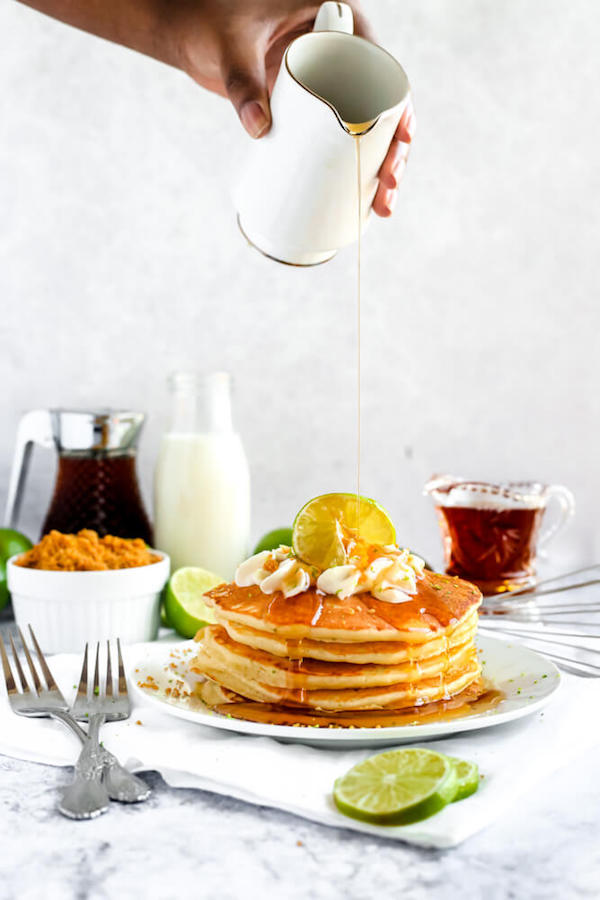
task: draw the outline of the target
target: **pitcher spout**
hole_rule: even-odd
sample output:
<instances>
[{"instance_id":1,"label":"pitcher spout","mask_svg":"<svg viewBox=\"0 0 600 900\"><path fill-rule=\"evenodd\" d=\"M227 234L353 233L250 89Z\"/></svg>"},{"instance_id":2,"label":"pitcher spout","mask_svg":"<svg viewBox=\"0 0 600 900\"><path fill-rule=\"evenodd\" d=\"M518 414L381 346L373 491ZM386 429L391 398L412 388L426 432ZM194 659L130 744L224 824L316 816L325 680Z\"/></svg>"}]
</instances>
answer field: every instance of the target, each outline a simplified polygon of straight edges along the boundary
<instances>
[{"instance_id":1,"label":"pitcher spout","mask_svg":"<svg viewBox=\"0 0 600 900\"><path fill-rule=\"evenodd\" d=\"M309 33L296 38L288 48L284 58L286 70L295 83L331 108L342 128L349 134L359 135L370 131L381 117L406 101L409 91L408 79L400 64L385 50L361 37L340 32L325 31Z\"/></svg>"}]
</instances>

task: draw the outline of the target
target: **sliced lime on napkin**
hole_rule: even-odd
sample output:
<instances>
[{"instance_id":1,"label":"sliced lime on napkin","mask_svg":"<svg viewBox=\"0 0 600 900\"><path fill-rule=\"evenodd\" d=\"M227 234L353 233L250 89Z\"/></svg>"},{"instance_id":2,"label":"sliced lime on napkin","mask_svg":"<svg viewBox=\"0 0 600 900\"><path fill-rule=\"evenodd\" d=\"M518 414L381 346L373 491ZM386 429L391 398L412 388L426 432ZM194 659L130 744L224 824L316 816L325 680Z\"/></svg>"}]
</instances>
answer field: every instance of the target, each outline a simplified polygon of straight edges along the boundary
<instances>
[{"instance_id":1,"label":"sliced lime on napkin","mask_svg":"<svg viewBox=\"0 0 600 900\"><path fill-rule=\"evenodd\" d=\"M464 799L476 792L479 786L479 770L477 764L469 761L453 757L448 757L455 769L458 780L457 792L453 802Z\"/></svg>"},{"instance_id":2,"label":"sliced lime on napkin","mask_svg":"<svg viewBox=\"0 0 600 900\"><path fill-rule=\"evenodd\" d=\"M438 812L455 798L458 786L458 778L455 765L445 755L419 747L382 752L359 763L335 782L333 796L339 810L348 816L377 824L392 825L406 824L422 820Z\"/></svg>"}]
</instances>

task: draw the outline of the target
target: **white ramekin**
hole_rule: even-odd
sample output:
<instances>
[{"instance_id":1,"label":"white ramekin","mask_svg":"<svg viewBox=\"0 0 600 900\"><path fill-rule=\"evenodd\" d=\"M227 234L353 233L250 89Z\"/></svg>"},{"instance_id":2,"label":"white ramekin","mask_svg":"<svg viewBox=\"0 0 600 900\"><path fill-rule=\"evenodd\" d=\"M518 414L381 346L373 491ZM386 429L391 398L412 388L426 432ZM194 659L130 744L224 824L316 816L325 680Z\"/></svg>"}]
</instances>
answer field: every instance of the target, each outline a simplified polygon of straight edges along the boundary
<instances>
[{"instance_id":1,"label":"white ramekin","mask_svg":"<svg viewBox=\"0 0 600 900\"><path fill-rule=\"evenodd\" d=\"M158 633L160 614L160 594L169 576L170 564L167 554L155 551L161 558L159 562L144 566L116 570L63 572L33 569L15 565L16 555L7 562L7 585L10 592L16 621L21 628L31 625L44 653L81 652L86 642L120 638L124 644L156 639Z\"/></svg>"}]
</instances>

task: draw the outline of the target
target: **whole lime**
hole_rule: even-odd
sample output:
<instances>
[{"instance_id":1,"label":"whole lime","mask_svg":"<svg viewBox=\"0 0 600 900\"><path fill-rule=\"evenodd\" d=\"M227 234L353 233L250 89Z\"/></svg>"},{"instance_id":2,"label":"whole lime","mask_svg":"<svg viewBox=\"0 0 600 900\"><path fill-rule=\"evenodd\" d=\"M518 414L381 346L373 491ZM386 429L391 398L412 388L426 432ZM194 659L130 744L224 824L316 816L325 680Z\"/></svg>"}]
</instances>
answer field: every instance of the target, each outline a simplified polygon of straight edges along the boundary
<instances>
[{"instance_id":1,"label":"whole lime","mask_svg":"<svg viewBox=\"0 0 600 900\"><path fill-rule=\"evenodd\" d=\"M263 536L257 544L253 552L255 554L267 550L271 550L275 549L281 545L291 546L292 542L292 529L288 527L281 527L270 531Z\"/></svg>"},{"instance_id":2,"label":"whole lime","mask_svg":"<svg viewBox=\"0 0 600 900\"><path fill-rule=\"evenodd\" d=\"M7 586L6 565L9 558L17 554L23 553L32 547L31 541L23 534L15 530L7 528L0 528L0 610L4 608L8 603L9 599L9 594Z\"/></svg>"}]
</instances>

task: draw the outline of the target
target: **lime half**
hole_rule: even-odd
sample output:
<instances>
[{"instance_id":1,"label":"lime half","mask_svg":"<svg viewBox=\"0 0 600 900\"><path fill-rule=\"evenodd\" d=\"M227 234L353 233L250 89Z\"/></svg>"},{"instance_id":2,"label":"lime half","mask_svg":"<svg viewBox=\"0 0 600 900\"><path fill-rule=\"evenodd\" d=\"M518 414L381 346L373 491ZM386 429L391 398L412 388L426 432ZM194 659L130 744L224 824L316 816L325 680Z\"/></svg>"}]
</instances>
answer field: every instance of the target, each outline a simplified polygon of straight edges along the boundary
<instances>
[{"instance_id":1,"label":"lime half","mask_svg":"<svg viewBox=\"0 0 600 900\"><path fill-rule=\"evenodd\" d=\"M453 800L457 789L458 779L454 765L447 757L434 751L418 748L409 748L385 752L369 758L358 764L335 782L333 796L338 809L348 816L377 824L400 825L420 821L436 813Z\"/></svg>"},{"instance_id":2,"label":"lime half","mask_svg":"<svg viewBox=\"0 0 600 900\"><path fill-rule=\"evenodd\" d=\"M276 549L281 545L291 546L292 542L292 529L288 527L282 527L270 531L263 536L257 544L252 553L256 554L263 551L268 551Z\"/></svg>"},{"instance_id":3,"label":"lime half","mask_svg":"<svg viewBox=\"0 0 600 900\"><path fill-rule=\"evenodd\" d=\"M176 630L182 637L193 638L199 629L208 624L215 622L214 614L204 599L204 594L212 588L223 583L225 579L206 570L198 567L185 567L179 569L172 575L168 584L165 599L165 617L170 626Z\"/></svg>"},{"instance_id":4,"label":"lime half","mask_svg":"<svg viewBox=\"0 0 600 900\"><path fill-rule=\"evenodd\" d=\"M469 761L453 757L448 757L455 769L458 780L458 785L456 795L453 801L458 801L470 796L476 792L479 786L479 770L477 764Z\"/></svg>"},{"instance_id":5,"label":"lime half","mask_svg":"<svg viewBox=\"0 0 600 900\"><path fill-rule=\"evenodd\" d=\"M324 569L345 563L345 557L342 539L349 530L357 533L361 539L368 543L384 545L396 543L395 529L387 512L373 500L350 493L332 493L317 497L308 502L300 511L294 520L292 543L295 554L306 563Z\"/></svg>"}]
</instances>

